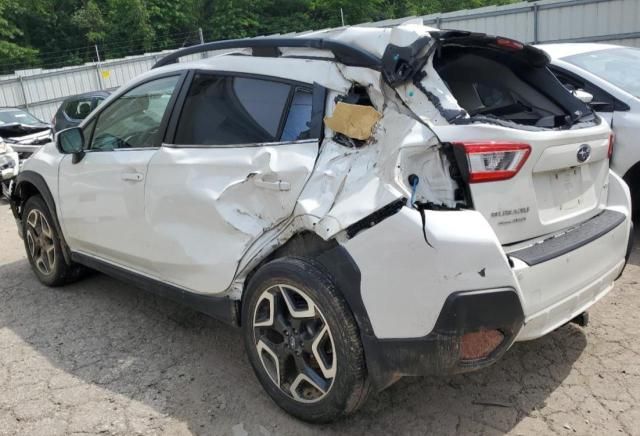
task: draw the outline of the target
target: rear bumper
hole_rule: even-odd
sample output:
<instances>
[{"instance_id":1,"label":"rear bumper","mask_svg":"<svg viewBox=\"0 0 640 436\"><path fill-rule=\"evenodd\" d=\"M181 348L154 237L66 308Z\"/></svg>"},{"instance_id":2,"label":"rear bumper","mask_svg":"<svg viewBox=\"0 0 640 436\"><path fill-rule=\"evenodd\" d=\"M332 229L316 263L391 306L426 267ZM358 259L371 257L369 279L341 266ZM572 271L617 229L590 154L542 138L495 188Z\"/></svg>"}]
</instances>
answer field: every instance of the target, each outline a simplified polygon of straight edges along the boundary
<instances>
[{"instance_id":1,"label":"rear bumper","mask_svg":"<svg viewBox=\"0 0 640 436\"><path fill-rule=\"evenodd\" d=\"M553 240L540 244L533 256L523 255L522 250L513 253L514 269L520 288L525 317L525 326L517 337L518 341L531 340L542 336L564 324L586 310L610 291L626 264L629 244L632 239L631 224L628 216L609 210L584 224L583 228L578 228L563 235L566 241L557 241ZM547 251L560 250L561 254L537 263L538 255L544 256L545 245L550 245ZM563 248L566 244L577 247L566 253ZM532 264L527 264L521 259L528 259ZM598 235L596 239L592 239L593 233Z\"/></svg>"},{"instance_id":2,"label":"rear bumper","mask_svg":"<svg viewBox=\"0 0 640 436\"><path fill-rule=\"evenodd\" d=\"M401 376L444 375L465 372L489 366L502 356L514 341L524 323L524 316L518 295L513 288L453 293L448 297L441 311L433 331L424 337L400 339L379 339L373 336L363 336L363 343L367 360L368 370L377 388L383 389ZM464 334L498 329L504 336L499 345L486 357L470 360L461 359L461 341Z\"/></svg>"}]
</instances>

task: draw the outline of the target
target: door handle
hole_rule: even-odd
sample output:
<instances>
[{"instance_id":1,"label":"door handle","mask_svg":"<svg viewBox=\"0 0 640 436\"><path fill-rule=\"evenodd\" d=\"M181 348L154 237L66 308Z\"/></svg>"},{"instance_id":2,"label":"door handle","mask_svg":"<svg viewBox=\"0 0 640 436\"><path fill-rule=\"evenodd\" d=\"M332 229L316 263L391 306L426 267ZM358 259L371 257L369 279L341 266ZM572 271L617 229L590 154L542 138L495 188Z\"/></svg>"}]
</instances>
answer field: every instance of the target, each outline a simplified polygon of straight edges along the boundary
<instances>
[{"instance_id":1,"label":"door handle","mask_svg":"<svg viewBox=\"0 0 640 436\"><path fill-rule=\"evenodd\" d=\"M127 181L139 182L143 180L144 178L143 174L135 172L131 172L133 173L123 173L121 176L122 180Z\"/></svg>"},{"instance_id":2,"label":"door handle","mask_svg":"<svg viewBox=\"0 0 640 436\"><path fill-rule=\"evenodd\" d=\"M274 181L267 181L262 178L262 176L257 176L253 178L255 186L266 189L280 191L290 191L291 187L289 182L280 180Z\"/></svg>"}]
</instances>

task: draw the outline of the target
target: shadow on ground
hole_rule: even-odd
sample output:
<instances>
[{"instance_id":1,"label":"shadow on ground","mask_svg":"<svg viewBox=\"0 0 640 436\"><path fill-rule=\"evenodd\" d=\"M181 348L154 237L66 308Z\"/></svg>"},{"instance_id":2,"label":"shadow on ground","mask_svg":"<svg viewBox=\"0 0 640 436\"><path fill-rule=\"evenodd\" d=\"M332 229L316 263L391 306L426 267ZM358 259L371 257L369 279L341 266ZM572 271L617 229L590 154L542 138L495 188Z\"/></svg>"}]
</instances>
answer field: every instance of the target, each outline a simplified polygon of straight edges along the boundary
<instances>
[{"instance_id":1,"label":"shadow on ground","mask_svg":"<svg viewBox=\"0 0 640 436\"><path fill-rule=\"evenodd\" d=\"M65 288L49 289L40 285L31 274L27 260L0 266L0 329L7 328L54 366L73 378L150 407L154 410L184 422L193 433L232 433L231 428L240 424L251 434L301 434L330 431L342 434L432 432L437 434L475 432L500 434L509 430L535 409L543 407L546 399L567 376L586 345L585 335L578 327L568 325L540 340L515 345L498 364L484 371L447 378L422 378L404 379L382 393L374 394L360 412L347 420L319 428L296 421L279 410L262 391L246 359L239 331L180 306L144 293L129 285L98 274Z\"/></svg>"}]
</instances>

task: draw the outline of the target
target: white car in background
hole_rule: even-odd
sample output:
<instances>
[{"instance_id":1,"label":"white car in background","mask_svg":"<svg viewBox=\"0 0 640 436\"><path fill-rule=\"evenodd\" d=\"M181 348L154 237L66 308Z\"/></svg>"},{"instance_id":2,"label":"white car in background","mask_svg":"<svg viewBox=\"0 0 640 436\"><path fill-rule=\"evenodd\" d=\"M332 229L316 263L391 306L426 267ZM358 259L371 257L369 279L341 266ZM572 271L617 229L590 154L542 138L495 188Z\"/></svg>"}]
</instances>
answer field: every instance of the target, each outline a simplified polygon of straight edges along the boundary
<instances>
[{"instance_id":1,"label":"white car in background","mask_svg":"<svg viewBox=\"0 0 640 436\"><path fill-rule=\"evenodd\" d=\"M609 121L615 134L615 140L610 167L628 183L632 193L634 216L640 209L640 49L606 44L565 43L559 44L538 45L553 59L550 68L567 88L577 91L584 91L593 97L589 104L603 117Z\"/></svg>"}]
</instances>

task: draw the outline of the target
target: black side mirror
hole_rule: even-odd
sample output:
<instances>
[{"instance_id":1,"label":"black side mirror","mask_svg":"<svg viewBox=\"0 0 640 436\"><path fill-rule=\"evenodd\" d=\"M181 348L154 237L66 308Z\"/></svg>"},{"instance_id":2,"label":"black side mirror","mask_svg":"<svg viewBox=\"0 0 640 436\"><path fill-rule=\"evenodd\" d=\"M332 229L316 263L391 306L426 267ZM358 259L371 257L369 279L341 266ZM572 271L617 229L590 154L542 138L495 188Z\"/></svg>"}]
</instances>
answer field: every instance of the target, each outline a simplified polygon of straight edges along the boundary
<instances>
[{"instance_id":1,"label":"black side mirror","mask_svg":"<svg viewBox=\"0 0 640 436\"><path fill-rule=\"evenodd\" d=\"M59 151L64 154L73 154L73 163L79 162L84 156L84 135L82 129L78 127L73 127L60 131L56 136L56 144Z\"/></svg>"}]
</instances>

